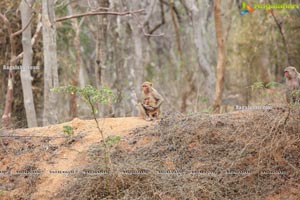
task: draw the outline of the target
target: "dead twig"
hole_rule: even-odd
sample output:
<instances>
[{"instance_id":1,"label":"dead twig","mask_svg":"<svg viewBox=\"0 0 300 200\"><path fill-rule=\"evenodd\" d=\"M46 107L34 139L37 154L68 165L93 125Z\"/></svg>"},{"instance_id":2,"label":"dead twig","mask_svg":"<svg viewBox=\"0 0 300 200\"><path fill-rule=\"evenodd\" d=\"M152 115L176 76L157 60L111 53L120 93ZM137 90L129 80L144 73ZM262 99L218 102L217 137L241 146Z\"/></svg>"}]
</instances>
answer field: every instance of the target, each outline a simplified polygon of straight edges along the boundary
<instances>
[{"instance_id":1,"label":"dead twig","mask_svg":"<svg viewBox=\"0 0 300 200\"><path fill-rule=\"evenodd\" d=\"M140 10L128 11L118 12L114 11L110 11L100 12L92 11L80 14L78 14L62 17L55 20L57 22L65 21L74 18L83 17L97 15L113 15L122 16L134 14L141 13L145 11L144 9L138 9Z\"/></svg>"}]
</instances>

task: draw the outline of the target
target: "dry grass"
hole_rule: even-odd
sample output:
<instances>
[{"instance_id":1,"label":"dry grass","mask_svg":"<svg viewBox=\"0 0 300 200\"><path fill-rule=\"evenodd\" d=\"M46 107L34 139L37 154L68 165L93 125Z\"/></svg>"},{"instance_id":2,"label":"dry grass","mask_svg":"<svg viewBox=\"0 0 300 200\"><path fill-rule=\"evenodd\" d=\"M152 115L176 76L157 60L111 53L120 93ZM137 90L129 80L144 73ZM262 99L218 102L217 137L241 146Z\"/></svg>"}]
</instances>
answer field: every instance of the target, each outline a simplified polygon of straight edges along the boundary
<instances>
[{"instance_id":1,"label":"dry grass","mask_svg":"<svg viewBox=\"0 0 300 200\"><path fill-rule=\"evenodd\" d=\"M70 184L70 188L65 188L58 194L58 198L69 199L181 199L241 199L271 199L276 194L282 194L287 199L298 199L300 186L299 174L300 170L300 110L280 106L268 111L244 111L218 115L209 115L201 114L186 116L170 112L167 117L155 125L145 129L139 129L134 131L118 145L112 149L112 169L110 175L81 175L77 177L77 182ZM92 169L104 169L101 148L94 148L90 149L90 154L96 155L98 159L95 165L88 167ZM123 170L146 170L147 174L126 174ZM170 174L163 172L172 172L167 170L177 170Z\"/></svg>"}]
</instances>

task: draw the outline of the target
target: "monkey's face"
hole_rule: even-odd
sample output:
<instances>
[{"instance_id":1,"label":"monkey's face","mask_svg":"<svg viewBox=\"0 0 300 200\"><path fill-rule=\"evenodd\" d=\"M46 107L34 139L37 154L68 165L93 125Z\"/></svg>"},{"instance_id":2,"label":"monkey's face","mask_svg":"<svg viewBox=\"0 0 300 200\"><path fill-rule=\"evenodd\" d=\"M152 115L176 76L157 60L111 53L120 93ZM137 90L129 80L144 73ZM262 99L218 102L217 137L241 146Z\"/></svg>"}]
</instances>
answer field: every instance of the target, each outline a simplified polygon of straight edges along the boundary
<instances>
[{"instance_id":1,"label":"monkey's face","mask_svg":"<svg viewBox=\"0 0 300 200\"><path fill-rule=\"evenodd\" d=\"M289 79L290 77L288 70L285 70L284 72L284 76Z\"/></svg>"},{"instance_id":2,"label":"monkey's face","mask_svg":"<svg viewBox=\"0 0 300 200\"><path fill-rule=\"evenodd\" d=\"M150 92L150 88L152 87L152 83L150 82L144 82L142 85L142 90L144 94L145 92L145 94Z\"/></svg>"},{"instance_id":3,"label":"monkey's face","mask_svg":"<svg viewBox=\"0 0 300 200\"><path fill-rule=\"evenodd\" d=\"M145 93L149 93L150 89L149 86L145 85L142 85L142 91Z\"/></svg>"},{"instance_id":4,"label":"monkey's face","mask_svg":"<svg viewBox=\"0 0 300 200\"><path fill-rule=\"evenodd\" d=\"M146 105L150 105L150 101L149 98L146 98L144 101L145 106Z\"/></svg>"},{"instance_id":5,"label":"monkey's face","mask_svg":"<svg viewBox=\"0 0 300 200\"><path fill-rule=\"evenodd\" d=\"M297 77L297 71L295 67L287 67L286 69L285 67L284 74L284 75L287 79L291 79Z\"/></svg>"}]
</instances>

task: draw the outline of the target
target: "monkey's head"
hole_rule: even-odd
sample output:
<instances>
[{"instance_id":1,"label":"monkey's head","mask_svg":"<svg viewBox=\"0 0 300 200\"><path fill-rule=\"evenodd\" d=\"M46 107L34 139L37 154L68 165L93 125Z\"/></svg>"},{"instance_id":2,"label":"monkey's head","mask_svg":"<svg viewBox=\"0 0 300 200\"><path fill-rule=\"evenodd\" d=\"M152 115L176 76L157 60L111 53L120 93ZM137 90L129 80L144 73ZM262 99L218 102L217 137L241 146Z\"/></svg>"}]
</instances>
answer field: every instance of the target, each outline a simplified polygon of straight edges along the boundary
<instances>
[{"instance_id":1,"label":"monkey's head","mask_svg":"<svg viewBox=\"0 0 300 200\"><path fill-rule=\"evenodd\" d=\"M146 105L150 105L150 97L148 97L144 99L144 104Z\"/></svg>"},{"instance_id":2,"label":"monkey's head","mask_svg":"<svg viewBox=\"0 0 300 200\"><path fill-rule=\"evenodd\" d=\"M152 87L152 83L150 82L144 82L142 85L142 91L145 93L149 93Z\"/></svg>"},{"instance_id":3,"label":"monkey's head","mask_svg":"<svg viewBox=\"0 0 300 200\"><path fill-rule=\"evenodd\" d=\"M286 67L284 71L284 75L286 78L286 79L290 80L296 78L298 73L295 67L289 66L290 67Z\"/></svg>"}]
</instances>

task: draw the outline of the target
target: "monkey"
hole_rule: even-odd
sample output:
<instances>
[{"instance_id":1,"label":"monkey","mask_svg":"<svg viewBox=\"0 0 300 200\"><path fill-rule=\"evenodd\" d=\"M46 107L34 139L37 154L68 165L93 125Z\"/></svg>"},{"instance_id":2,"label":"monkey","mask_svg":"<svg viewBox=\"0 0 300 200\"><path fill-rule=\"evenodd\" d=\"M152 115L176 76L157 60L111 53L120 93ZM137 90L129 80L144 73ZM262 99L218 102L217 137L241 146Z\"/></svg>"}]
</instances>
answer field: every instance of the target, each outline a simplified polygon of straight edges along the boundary
<instances>
[{"instance_id":1,"label":"monkey","mask_svg":"<svg viewBox=\"0 0 300 200\"><path fill-rule=\"evenodd\" d=\"M289 66L290 67L286 67L284 71L284 75L286 80L286 99L288 103L294 103L298 102L299 104L300 96L300 95L294 94L291 93L296 90L300 90L300 73L298 73L295 67Z\"/></svg>"},{"instance_id":2,"label":"monkey","mask_svg":"<svg viewBox=\"0 0 300 200\"><path fill-rule=\"evenodd\" d=\"M157 107L159 108L152 110L154 111L148 110L146 110L146 114L148 115L151 120L153 120L157 118L158 118L158 117L160 114L160 107ZM148 105L152 107L155 107L155 99L150 97L148 97L144 99L144 103L142 104L147 105Z\"/></svg>"},{"instance_id":3,"label":"monkey","mask_svg":"<svg viewBox=\"0 0 300 200\"><path fill-rule=\"evenodd\" d=\"M162 96L153 88L153 84L150 82L144 82L142 85L142 92L141 103L138 104L139 115L144 119L148 121L154 120L152 119L154 118L149 115L155 114L154 115L157 120L161 114L161 110L160 107L164 100Z\"/></svg>"}]
</instances>

